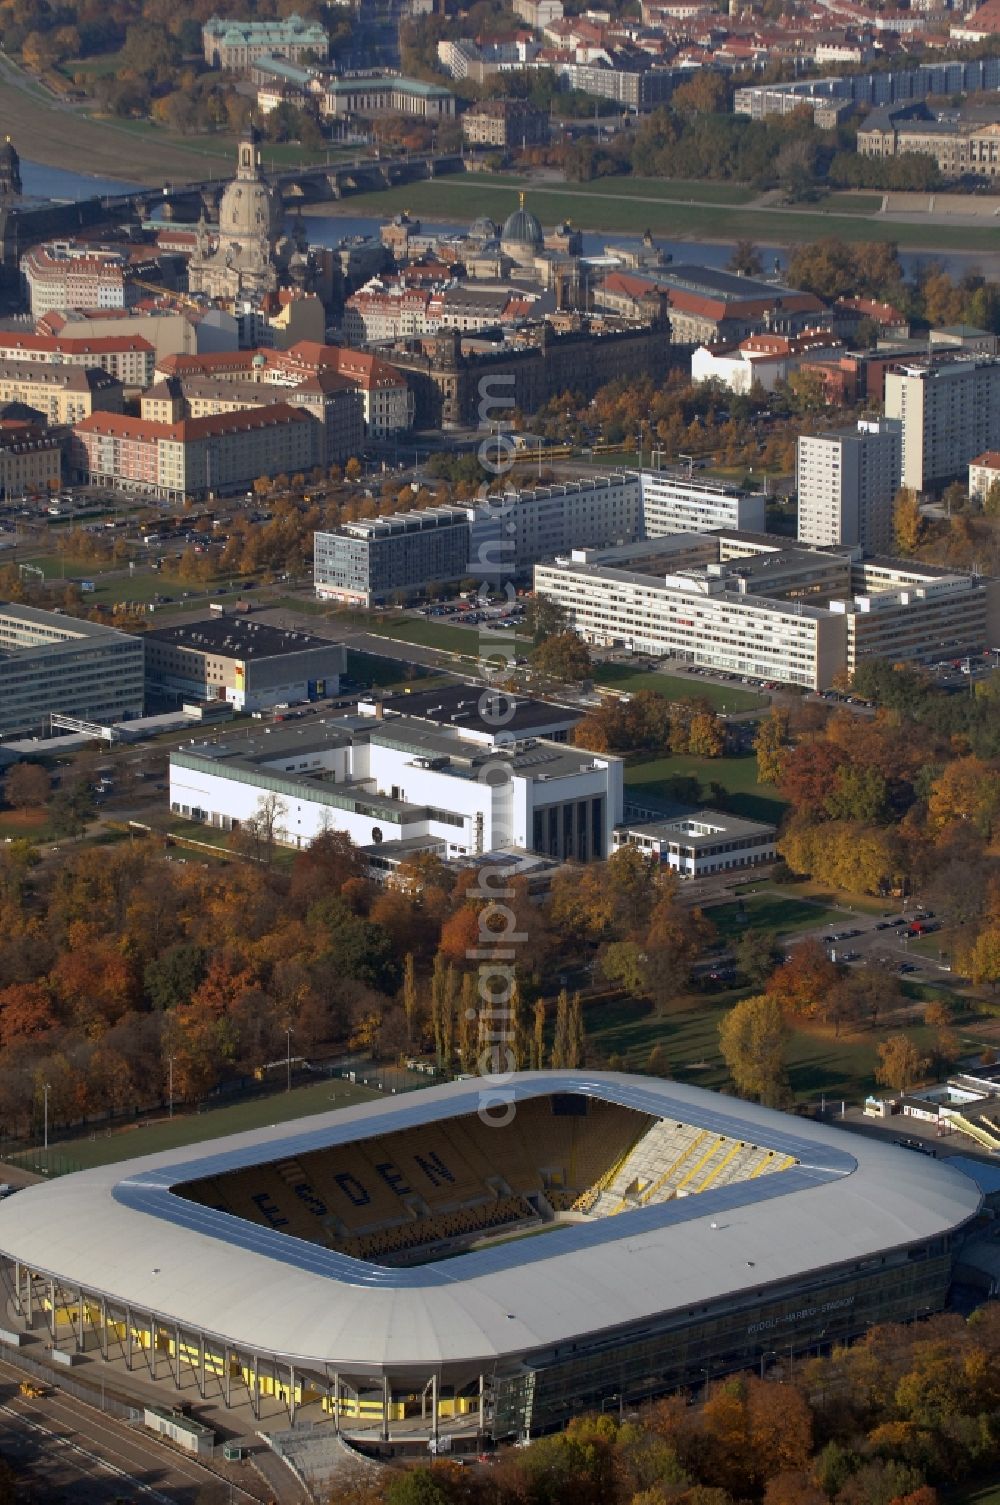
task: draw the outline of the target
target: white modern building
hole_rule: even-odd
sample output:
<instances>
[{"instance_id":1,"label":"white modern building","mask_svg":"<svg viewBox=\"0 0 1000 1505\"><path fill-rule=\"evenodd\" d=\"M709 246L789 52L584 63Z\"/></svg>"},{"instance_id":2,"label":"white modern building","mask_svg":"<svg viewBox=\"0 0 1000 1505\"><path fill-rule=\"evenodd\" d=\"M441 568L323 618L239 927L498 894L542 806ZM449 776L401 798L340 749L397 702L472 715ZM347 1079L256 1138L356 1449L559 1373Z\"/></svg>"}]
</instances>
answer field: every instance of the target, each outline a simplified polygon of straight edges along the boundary
<instances>
[{"instance_id":1,"label":"white modern building","mask_svg":"<svg viewBox=\"0 0 1000 1505\"><path fill-rule=\"evenodd\" d=\"M773 824L746 820L731 814L708 809L685 809L656 820L626 824L614 832L615 850L632 845L645 855L654 857L684 877L699 878L720 872L755 866L773 861L776 855L776 828Z\"/></svg>"},{"instance_id":2,"label":"white modern building","mask_svg":"<svg viewBox=\"0 0 1000 1505\"><path fill-rule=\"evenodd\" d=\"M1000 444L1000 360L986 356L967 354L922 360L885 373L885 414L902 422L902 484L920 492L936 488L956 478L964 478L971 460Z\"/></svg>"},{"instance_id":3,"label":"white modern building","mask_svg":"<svg viewBox=\"0 0 1000 1505\"><path fill-rule=\"evenodd\" d=\"M13 737L45 730L47 717L52 713L71 715L102 724L142 716L144 689L144 645L141 636L133 636L83 619L3 601L0 605L0 737Z\"/></svg>"},{"instance_id":4,"label":"white modern building","mask_svg":"<svg viewBox=\"0 0 1000 1505\"><path fill-rule=\"evenodd\" d=\"M902 425L898 419L861 419L856 426L820 434L799 436L797 453L798 541L818 545L860 545L865 552L889 553L893 545L893 503L901 481L902 451Z\"/></svg>"},{"instance_id":5,"label":"white modern building","mask_svg":"<svg viewBox=\"0 0 1000 1505\"><path fill-rule=\"evenodd\" d=\"M761 494L748 493L728 484L655 470L641 472L642 535L650 539L666 535L688 532L703 532L719 528L730 528L761 533L766 532L766 498Z\"/></svg>"},{"instance_id":6,"label":"white modern building","mask_svg":"<svg viewBox=\"0 0 1000 1505\"><path fill-rule=\"evenodd\" d=\"M535 566L535 591L563 606L576 632L593 645L664 656L726 672L819 689L830 687L836 675L870 656L917 663L979 650L1000 638L1000 582L905 561L860 558L861 549L780 548L775 540L717 534L717 562L682 563L669 550L659 559L651 542L646 560L635 559L635 550L579 551L568 559Z\"/></svg>"},{"instance_id":7,"label":"white modern building","mask_svg":"<svg viewBox=\"0 0 1000 1505\"><path fill-rule=\"evenodd\" d=\"M276 841L295 847L306 846L327 829L344 832L373 859L405 851L434 850L445 860L459 860L513 848L559 859L594 860L610 854L614 828L623 817L623 765L619 759L533 738L498 748L487 739L456 728L437 727L372 705L349 718L319 720L185 746L170 754L170 805L175 814L231 831L268 810Z\"/></svg>"}]
</instances>

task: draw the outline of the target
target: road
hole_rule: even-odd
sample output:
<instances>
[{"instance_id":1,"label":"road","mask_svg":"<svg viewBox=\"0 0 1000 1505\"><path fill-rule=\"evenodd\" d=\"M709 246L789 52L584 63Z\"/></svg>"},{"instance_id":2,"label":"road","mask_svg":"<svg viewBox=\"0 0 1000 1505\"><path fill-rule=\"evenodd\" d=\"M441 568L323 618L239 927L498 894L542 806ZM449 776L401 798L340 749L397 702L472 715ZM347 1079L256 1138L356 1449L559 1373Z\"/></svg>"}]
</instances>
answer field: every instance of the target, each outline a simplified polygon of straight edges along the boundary
<instances>
[{"instance_id":1,"label":"road","mask_svg":"<svg viewBox=\"0 0 1000 1505\"><path fill-rule=\"evenodd\" d=\"M0 1360L0 1381L5 1382L0 1407L0 1454L11 1462L23 1481L30 1482L32 1500L39 1505L68 1501L75 1505L110 1505L126 1499L140 1505L204 1505L213 1500L241 1505L266 1499L263 1485L252 1474L232 1484L148 1434L107 1417L91 1407L55 1391L36 1401L21 1396L16 1388L22 1376L14 1367Z\"/></svg>"}]
</instances>

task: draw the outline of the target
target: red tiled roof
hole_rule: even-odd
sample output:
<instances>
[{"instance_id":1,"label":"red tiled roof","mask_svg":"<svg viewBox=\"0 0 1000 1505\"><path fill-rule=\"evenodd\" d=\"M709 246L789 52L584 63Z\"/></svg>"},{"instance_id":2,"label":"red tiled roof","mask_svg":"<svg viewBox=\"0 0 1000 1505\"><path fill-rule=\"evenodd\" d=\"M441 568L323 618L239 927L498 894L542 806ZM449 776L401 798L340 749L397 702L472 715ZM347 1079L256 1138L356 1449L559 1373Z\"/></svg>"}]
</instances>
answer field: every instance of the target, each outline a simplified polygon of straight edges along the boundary
<instances>
[{"instance_id":1,"label":"red tiled roof","mask_svg":"<svg viewBox=\"0 0 1000 1505\"><path fill-rule=\"evenodd\" d=\"M184 442L249 429L259 429L290 422L312 422L311 415L282 401L265 406L197 418L188 418L172 423L157 422L123 414L95 413L77 423L73 430L78 434L93 434L149 442L166 438Z\"/></svg>"},{"instance_id":2,"label":"red tiled roof","mask_svg":"<svg viewBox=\"0 0 1000 1505\"><path fill-rule=\"evenodd\" d=\"M110 336L95 338L8 333L4 332L0 334L0 350L46 351L56 354L108 354L134 352L152 353L154 347L140 336Z\"/></svg>"}]
</instances>

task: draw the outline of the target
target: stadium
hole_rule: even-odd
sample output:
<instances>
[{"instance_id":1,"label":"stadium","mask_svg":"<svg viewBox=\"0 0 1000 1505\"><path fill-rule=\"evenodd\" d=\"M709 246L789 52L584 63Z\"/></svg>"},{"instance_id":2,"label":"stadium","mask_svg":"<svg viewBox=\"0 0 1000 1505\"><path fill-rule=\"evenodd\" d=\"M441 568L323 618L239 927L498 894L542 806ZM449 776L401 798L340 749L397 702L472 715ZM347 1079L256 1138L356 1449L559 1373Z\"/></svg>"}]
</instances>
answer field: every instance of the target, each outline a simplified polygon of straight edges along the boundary
<instances>
[{"instance_id":1,"label":"stadium","mask_svg":"<svg viewBox=\"0 0 1000 1505\"><path fill-rule=\"evenodd\" d=\"M554 1071L516 1074L491 1099L487 1080L469 1079L54 1180L0 1203L0 1241L12 1326L64 1354L82 1353L225 1406L283 1405L294 1422L302 1407L346 1432L388 1438L468 1434L499 1439L559 1426L582 1409L615 1406L860 1335L871 1323L912 1319L944 1306L957 1249L980 1208L981 1192L964 1174L928 1157L693 1087L627 1075Z\"/></svg>"}]
</instances>

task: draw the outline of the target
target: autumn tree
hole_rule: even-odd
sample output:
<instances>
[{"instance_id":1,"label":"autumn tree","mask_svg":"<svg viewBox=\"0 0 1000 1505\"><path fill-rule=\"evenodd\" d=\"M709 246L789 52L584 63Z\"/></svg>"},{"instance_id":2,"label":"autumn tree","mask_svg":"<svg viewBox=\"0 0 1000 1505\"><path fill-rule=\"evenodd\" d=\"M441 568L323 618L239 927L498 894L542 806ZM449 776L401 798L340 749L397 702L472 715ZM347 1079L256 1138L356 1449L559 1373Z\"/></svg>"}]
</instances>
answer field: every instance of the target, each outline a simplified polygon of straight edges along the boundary
<instances>
[{"instance_id":1,"label":"autumn tree","mask_svg":"<svg viewBox=\"0 0 1000 1505\"><path fill-rule=\"evenodd\" d=\"M879 1060L875 1073L877 1082L897 1093L906 1093L918 1082L926 1069L927 1063L910 1037L897 1033L880 1042L877 1048Z\"/></svg>"},{"instance_id":2,"label":"autumn tree","mask_svg":"<svg viewBox=\"0 0 1000 1505\"><path fill-rule=\"evenodd\" d=\"M547 637L532 652L532 662L536 670L541 674L566 683L577 682L590 676L592 669L590 653L585 643L572 631L563 631Z\"/></svg>"},{"instance_id":3,"label":"autumn tree","mask_svg":"<svg viewBox=\"0 0 1000 1505\"><path fill-rule=\"evenodd\" d=\"M759 722L752 746L757 757L757 781L763 784L778 784L782 775L784 751L788 738L788 713L773 707L770 714Z\"/></svg>"},{"instance_id":4,"label":"autumn tree","mask_svg":"<svg viewBox=\"0 0 1000 1505\"><path fill-rule=\"evenodd\" d=\"M48 799L51 791L51 780L49 775L40 764L22 761L14 765L8 772L4 781L4 793L7 803L16 809L34 808L44 805Z\"/></svg>"},{"instance_id":5,"label":"autumn tree","mask_svg":"<svg viewBox=\"0 0 1000 1505\"><path fill-rule=\"evenodd\" d=\"M784 1106L790 1095L786 1062L788 1032L779 1001L765 994L744 999L724 1016L719 1027L721 1052L738 1093L773 1107Z\"/></svg>"},{"instance_id":6,"label":"autumn tree","mask_svg":"<svg viewBox=\"0 0 1000 1505\"><path fill-rule=\"evenodd\" d=\"M911 488L903 486L897 493L893 505L893 523L896 547L897 551L904 556L914 554L922 541L923 533L923 523L918 494Z\"/></svg>"}]
</instances>

